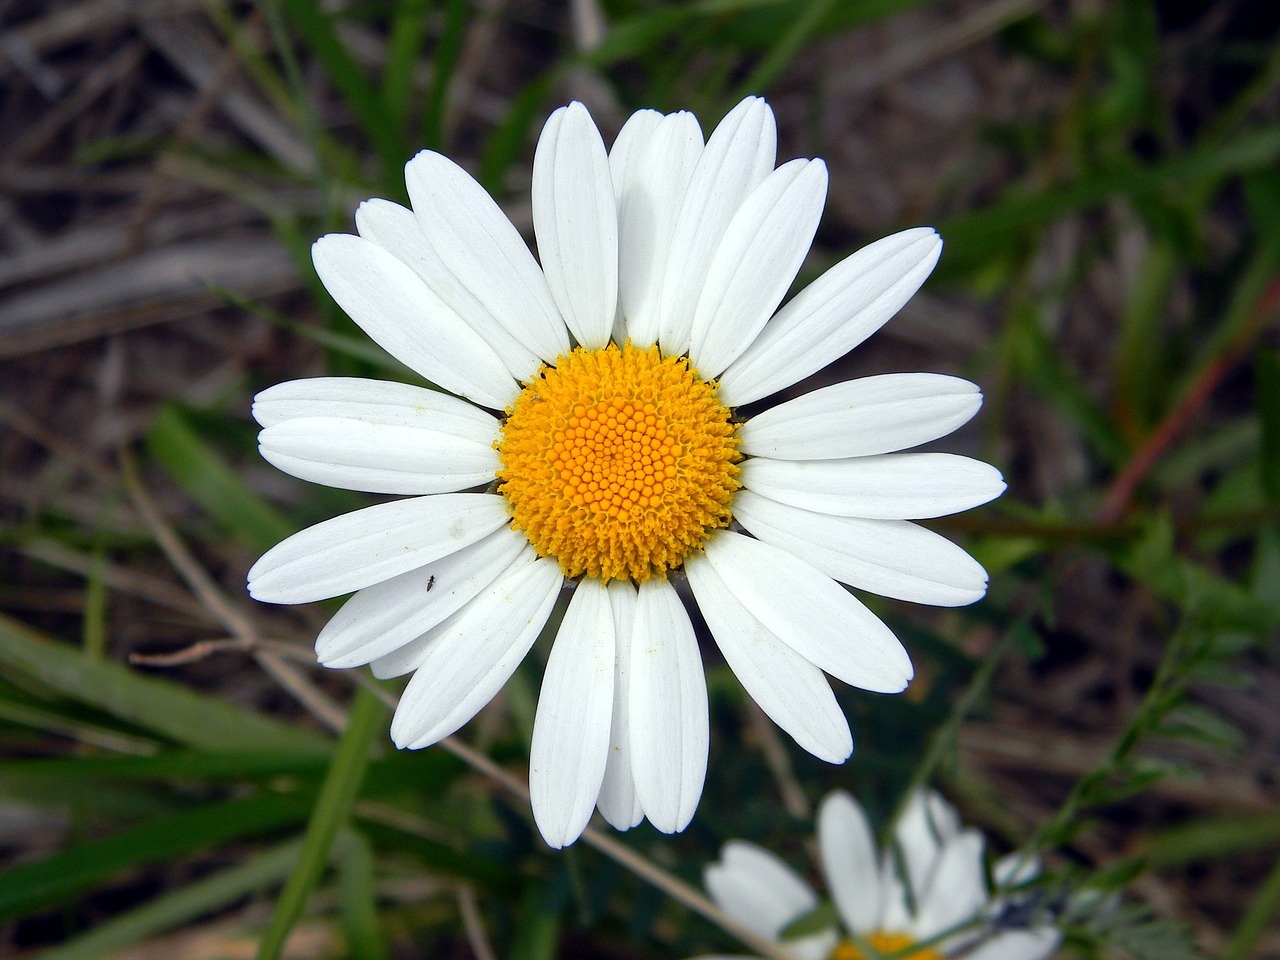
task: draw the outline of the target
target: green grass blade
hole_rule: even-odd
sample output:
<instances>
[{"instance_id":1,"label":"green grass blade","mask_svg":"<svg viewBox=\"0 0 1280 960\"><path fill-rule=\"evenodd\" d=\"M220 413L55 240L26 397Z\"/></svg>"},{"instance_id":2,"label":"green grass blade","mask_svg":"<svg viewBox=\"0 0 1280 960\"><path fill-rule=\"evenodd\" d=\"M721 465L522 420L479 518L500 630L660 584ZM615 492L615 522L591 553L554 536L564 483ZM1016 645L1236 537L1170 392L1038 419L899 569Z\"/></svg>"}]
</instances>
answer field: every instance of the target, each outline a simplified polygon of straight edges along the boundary
<instances>
[{"instance_id":1,"label":"green grass blade","mask_svg":"<svg viewBox=\"0 0 1280 960\"><path fill-rule=\"evenodd\" d=\"M391 23L381 87L381 95L386 111L402 130L408 130L412 106L413 80L414 68L423 51L423 42L426 32L427 16L432 0L397 0Z\"/></svg>"},{"instance_id":2,"label":"green grass blade","mask_svg":"<svg viewBox=\"0 0 1280 960\"><path fill-rule=\"evenodd\" d=\"M280 0L289 19L325 70L330 81L343 96L369 141L376 149L382 162L383 186L393 197L400 198L404 191L401 169L407 151L402 139L403 127L398 126L364 71L349 54L337 34L331 17L313 0Z\"/></svg>"},{"instance_id":3,"label":"green grass blade","mask_svg":"<svg viewBox=\"0 0 1280 960\"><path fill-rule=\"evenodd\" d=\"M302 912L307 898L318 882L338 832L347 822L366 770L371 739L383 726L386 708L370 691L360 687L356 693L345 729L335 751L332 762L308 824L299 863L282 892L257 954L258 960L277 960L292 927Z\"/></svg>"},{"instance_id":4,"label":"green grass blade","mask_svg":"<svg viewBox=\"0 0 1280 960\"><path fill-rule=\"evenodd\" d=\"M1266 880L1249 904L1222 955L1222 960L1246 960L1255 955L1253 951L1266 932L1273 918L1280 909L1280 858L1278 858Z\"/></svg>"},{"instance_id":5,"label":"green grass blade","mask_svg":"<svg viewBox=\"0 0 1280 960\"><path fill-rule=\"evenodd\" d=\"M62 945L35 955L31 960L98 960L141 940L168 931L229 906L242 899L282 881L293 869L301 849L301 840L291 840L255 855L237 865L208 876L125 913Z\"/></svg>"},{"instance_id":6,"label":"green grass blade","mask_svg":"<svg viewBox=\"0 0 1280 960\"><path fill-rule=\"evenodd\" d=\"M465 0L448 0L445 10L445 24L436 52L436 60L431 89L428 96L423 118L422 131L422 146L438 150L445 148L443 122L447 104L447 96L451 80L463 47L463 41L468 20L470 4Z\"/></svg>"},{"instance_id":7,"label":"green grass blade","mask_svg":"<svg viewBox=\"0 0 1280 960\"><path fill-rule=\"evenodd\" d=\"M264 551L294 532L296 526L263 500L246 485L238 473L196 432L177 408L171 405L160 406L147 435L148 451L171 475L187 494L224 528L247 546Z\"/></svg>"},{"instance_id":8,"label":"green grass blade","mask_svg":"<svg viewBox=\"0 0 1280 960\"><path fill-rule=\"evenodd\" d=\"M141 675L114 661L100 661L84 657L79 651L45 637L0 613L0 670L27 675L61 694L190 747L214 751L293 750L311 753L328 752L328 743L322 736L295 726L290 726L219 699L206 696L161 679Z\"/></svg>"},{"instance_id":9,"label":"green grass blade","mask_svg":"<svg viewBox=\"0 0 1280 960\"><path fill-rule=\"evenodd\" d=\"M37 862L13 867L0 876L0 918L14 918L66 899L126 869L176 858L235 839L261 835L304 819L307 806L298 796L262 793L244 799L220 802L169 816L153 818L143 825L103 839L82 844Z\"/></svg>"},{"instance_id":10,"label":"green grass blade","mask_svg":"<svg viewBox=\"0 0 1280 960\"><path fill-rule=\"evenodd\" d=\"M336 848L338 855L338 882L343 926L352 960L387 960L388 954L378 922L376 891L375 862L372 846L363 835L348 829L339 837Z\"/></svg>"}]
</instances>

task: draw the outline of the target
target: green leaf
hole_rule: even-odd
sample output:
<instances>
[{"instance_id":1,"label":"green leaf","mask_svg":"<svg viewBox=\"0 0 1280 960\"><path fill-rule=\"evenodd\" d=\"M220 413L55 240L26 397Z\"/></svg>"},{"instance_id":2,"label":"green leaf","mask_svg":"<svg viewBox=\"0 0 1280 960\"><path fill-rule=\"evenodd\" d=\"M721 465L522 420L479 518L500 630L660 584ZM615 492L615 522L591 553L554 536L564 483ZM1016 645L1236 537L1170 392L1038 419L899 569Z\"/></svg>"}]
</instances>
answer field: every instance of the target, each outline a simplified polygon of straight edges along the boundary
<instances>
[{"instance_id":1,"label":"green leaf","mask_svg":"<svg viewBox=\"0 0 1280 960\"><path fill-rule=\"evenodd\" d=\"M299 727L287 725L219 699L206 696L161 679L143 676L116 662L86 658L77 650L43 636L0 613L0 668L29 676L61 694L190 747L214 751L291 750L315 754L329 751L325 738Z\"/></svg>"},{"instance_id":2,"label":"green leaf","mask_svg":"<svg viewBox=\"0 0 1280 960\"><path fill-rule=\"evenodd\" d=\"M147 434L149 452L174 478L187 494L224 528L247 546L264 551L294 532L294 525L249 488L237 473L190 425L178 408L167 403L160 407Z\"/></svg>"},{"instance_id":3,"label":"green leaf","mask_svg":"<svg viewBox=\"0 0 1280 960\"><path fill-rule=\"evenodd\" d=\"M386 708L371 691L362 687L357 690L345 729L336 748L328 773L307 826L301 857L277 903L269 925L260 942L257 955L258 960L276 960L294 924L301 915L308 897L319 881L338 832L347 822L366 770L371 739L383 726Z\"/></svg>"},{"instance_id":4,"label":"green leaf","mask_svg":"<svg viewBox=\"0 0 1280 960\"><path fill-rule=\"evenodd\" d=\"M203 878L127 912L59 946L35 955L31 960L100 960L131 944L167 931L222 909L283 880L292 870L300 852L301 841L291 840L254 855L241 863Z\"/></svg>"},{"instance_id":5,"label":"green leaf","mask_svg":"<svg viewBox=\"0 0 1280 960\"><path fill-rule=\"evenodd\" d=\"M1274 350L1259 350L1255 364L1255 385L1256 405L1261 425L1259 467L1262 487L1268 499L1273 503L1280 502L1280 358Z\"/></svg>"},{"instance_id":6,"label":"green leaf","mask_svg":"<svg viewBox=\"0 0 1280 960\"><path fill-rule=\"evenodd\" d=\"M0 878L0 917L12 918L64 900L128 868L168 860L235 839L261 835L302 820L308 807L304 799L296 795L261 793L247 798L211 804L170 816L153 818L139 827L79 845L40 861L9 868Z\"/></svg>"}]
</instances>

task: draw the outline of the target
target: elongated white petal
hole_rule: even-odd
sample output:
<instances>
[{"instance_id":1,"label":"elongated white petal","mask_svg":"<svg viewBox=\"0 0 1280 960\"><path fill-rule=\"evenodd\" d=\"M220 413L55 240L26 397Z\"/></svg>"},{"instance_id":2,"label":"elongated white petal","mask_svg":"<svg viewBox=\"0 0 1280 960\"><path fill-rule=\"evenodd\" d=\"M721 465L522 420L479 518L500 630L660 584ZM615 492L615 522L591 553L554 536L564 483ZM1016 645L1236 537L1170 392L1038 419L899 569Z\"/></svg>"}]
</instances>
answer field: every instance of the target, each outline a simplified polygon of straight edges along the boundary
<instances>
[{"instance_id":1,"label":"elongated white petal","mask_svg":"<svg viewBox=\"0 0 1280 960\"><path fill-rule=\"evenodd\" d=\"M491 700L523 659L549 618L564 577L551 558L537 558L531 547L481 594L433 631L414 674L401 697L389 731L393 740L401 749L416 749L428 746L455 732Z\"/></svg>"},{"instance_id":2,"label":"elongated white petal","mask_svg":"<svg viewBox=\"0 0 1280 960\"><path fill-rule=\"evenodd\" d=\"M667 267L672 234L689 183L703 148L702 132L695 117L686 111L664 117L650 134L644 148L633 150L640 158L627 166L619 200L619 227L620 249L619 300L626 322L626 335L638 346L647 347L658 340L660 298Z\"/></svg>"},{"instance_id":3,"label":"elongated white petal","mask_svg":"<svg viewBox=\"0 0 1280 960\"><path fill-rule=\"evenodd\" d=\"M644 813L635 785L632 769L632 750L630 742L630 653L637 600L636 588L628 581L614 581L607 587L613 616L616 648L614 690L608 757L597 806L605 820L619 830L631 829L643 819Z\"/></svg>"},{"instance_id":4,"label":"elongated white petal","mask_svg":"<svg viewBox=\"0 0 1280 960\"><path fill-rule=\"evenodd\" d=\"M599 795L608 756L616 651L613 616L606 588L595 578L584 578L577 586L549 656L536 713L530 751L530 798L535 821L547 844L557 849L575 841L587 824Z\"/></svg>"},{"instance_id":5,"label":"elongated white petal","mask_svg":"<svg viewBox=\"0 0 1280 960\"><path fill-rule=\"evenodd\" d=\"M322 522L289 537L267 552L248 572L248 590L255 599L276 603L303 603L337 596L381 582L450 554L485 537L508 520L505 497L490 494L456 493L407 499L372 506Z\"/></svg>"},{"instance_id":6,"label":"elongated white petal","mask_svg":"<svg viewBox=\"0 0 1280 960\"><path fill-rule=\"evenodd\" d=\"M976 917L988 898L983 863L983 837L977 830L965 830L948 841L941 850L924 891L920 894L915 933L921 938L929 938Z\"/></svg>"},{"instance_id":7,"label":"elongated white petal","mask_svg":"<svg viewBox=\"0 0 1280 960\"><path fill-rule=\"evenodd\" d=\"M609 152L609 166L617 209L621 212L626 185L633 174L633 169L645 152L649 141L663 120L663 114L657 110L645 109L633 113L622 126Z\"/></svg>"},{"instance_id":8,"label":"elongated white petal","mask_svg":"<svg viewBox=\"0 0 1280 960\"><path fill-rule=\"evenodd\" d=\"M819 513L885 519L921 519L938 517L970 509L998 497L1006 487L998 470L986 463L957 455L938 453L904 453L834 460L785 461L754 457L742 463L740 479L744 486L774 500Z\"/></svg>"},{"instance_id":9,"label":"elongated white petal","mask_svg":"<svg viewBox=\"0 0 1280 960\"><path fill-rule=\"evenodd\" d=\"M772 112L764 100L750 96L730 111L713 132L699 158L690 181L673 230L661 294L659 343L667 355L683 354L689 349L693 315L711 263L729 224L748 195L773 169L776 158L776 126Z\"/></svg>"},{"instance_id":10,"label":"elongated white petal","mask_svg":"<svg viewBox=\"0 0 1280 960\"><path fill-rule=\"evenodd\" d=\"M369 663L401 647L435 627L473 599L515 561L516 557L529 547L524 537L507 527L500 527L482 540L434 562L358 591L322 629L316 641L317 659L331 668L345 668Z\"/></svg>"},{"instance_id":11,"label":"elongated white petal","mask_svg":"<svg viewBox=\"0 0 1280 960\"><path fill-rule=\"evenodd\" d=\"M777 637L815 665L851 685L877 692L901 692L914 673L908 655L889 629L837 583L797 557L768 544L728 531L720 531L706 544L705 555L725 585L750 614Z\"/></svg>"},{"instance_id":12,"label":"elongated white petal","mask_svg":"<svg viewBox=\"0 0 1280 960\"><path fill-rule=\"evenodd\" d=\"M440 154L423 150L406 165L406 183L416 217L429 242L458 282L473 294L495 320L543 361L551 362L569 349L567 330L542 273L518 232L483 188L459 166Z\"/></svg>"},{"instance_id":13,"label":"elongated white petal","mask_svg":"<svg viewBox=\"0 0 1280 960\"><path fill-rule=\"evenodd\" d=\"M708 626L728 664L751 697L771 719L808 752L828 762L841 763L853 752L850 728L822 672L775 635L745 608L733 592L727 587L705 556L696 556L685 564L686 575Z\"/></svg>"},{"instance_id":14,"label":"elongated white petal","mask_svg":"<svg viewBox=\"0 0 1280 960\"><path fill-rule=\"evenodd\" d=\"M966 552L942 536L908 521L839 517L811 512L764 497L743 489L734 496L734 517L758 539L798 556L832 578L856 588L897 599L942 606L956 606L971 603L985 595L987 574Z\"/></svg>"},{"instance_id":15,"label":"elongated white petal","mask_svg":"<svg viewBox=\"0 0 1280 960\"><path fill-rule=\"evenodd\" d=\"M709 744L708 700L701 656L690 619L672 584L651 579L640 586L630 653L630 706L633 773L645 815L658 830L669 833L685 829L694 814L703 789Z\"/></svg>"},{"instance_id":16,"label":"elongated white petal","mask_svg":"<svg viewBox=\"0 0 1280 960\"><path fill-rule=\"evenodd\" d=\"M1032 929L1003 931L965 954L965 960L1049 960L1057 950L1062 938L1062 933L1055 928L1046 926Z\"/></svg>"},{"instance_id":17,"label":"elongated white petal","mask_svg":"<svg viewBox=\"0 0 1280 960\"><path fill-rule=\"evenodd\" d=\"M824 799L818 811L817 828L823 876L837 911L847 930L865 934L875 929L879 901L878 852L870 825L860 805L845 791L834 791Z\"/></svg>"},{"instance_id":18,"label":"elongated white petal","mask_svg":"<svg viewBox=\"0 0 1280 960\"><path fill-rule=\"evenodd\" d=\"M489 408L504 409L518 394L517 384L492 347L439 297L435 295L410 267L376 244L357 236L333 234L320 238L312 247L313 264L326 289L343 310L376 342L402 362L432 382Z\"/></svg>"},{"instance_id":19,"label":"elongated white petal","mask_svg":"<svg viewBox=\"0 0 1280 960\"><path fill-rule=\"evenodd\" d=\"M835 265L790 301L766 326L760 335L720 378L720 396L727 405L736 406L765 397L806 377L848 352L877 330L905 304L929 275L940 254L942 242L931 228L914 228L872 243Z\"/></svg>"},{"instance_id":20,"label":"elongated white petal","mask_svg":"<svg viewBox=\"0 0 1280 960\"><path fill-rule=\"evenodd\" d=\"M814 909L818 903L816 895L796 872L775 854L747 841L731 840L722 849L721 860L704 867L704 885L716 904L734 919L762 937L773 938L792 921Z\"/></svg>"},{"instance_id":21,"label":"elongated white petal","mask_svg":"<svg viewBox=\"0 0 1280 960\"><path fill-rule=\"evenodd\" d=\"M918 905L926 892L943 847L960 832L959 819L953 808L935 792L930 790L917 790L910 795L900 817L894 827L893 840L911 892L912 900Z\"/></svg>"},{"instance_id":22,"label":"elongated white petal","mask_svg":"<svg viewBox=\"0 0 1280 960\"><path fill-rule=\"evenodd\" d=\"M833 459L889 453L913 447L949 434L973 417L983 403L979 387L960 378L924 373L879 375L835 384L772 407L742 424L737 433L743 454L780 459Z\"/></svg>"},{"instance_id":23,"label":"elongated white petal","mask_svg":"<svg viewBox=\"0 0 1280 960\"><path fill-rule=\"evenodd\" d=\"M439 430L477 439L489 438L489 442L496 438L499 425L495 417L471 403L440 391L394 382L359 378L324 377L283 382L260 392L254 399L252 415L265 428L290 420L311 417L339 417L359 420L369 423Z\"/></svg>"},{"instance_id":24,"label":"elongated white petal","mask_svg":"<svg viewBox=\"0 0 1280 960\"><path fill-rule=\"evenodd\" d=\"M618 263L617 207L604 143L585 106L577 101L554 112L545 124L535 154L532 179L532 202L534 225L543 272L560 313L579 344L589 349L600 349L609 341L617 303Z\"/></svg>"},{"instance_id":25,"label":"elongated white petal","mask_svg":"<svg viewBox=\"0 0 1280 960\"><path fill-rule=\"evenodd\" d=\"M710 264L692 320L690 358L703 378L715 378L754 341L788 290L808 252L822 212L827 190L827 171L823 161L796 159L777 168L750 194L730 222Z\"/></svg>"},{"instance_id":26,"label":"elongated white petal","mask_svg":"<svg viewBox=\"0 0 1280 960\"><path fill-rule=\"evenodd\" d=\"M302 479L344 489L375 493L415 495L458 491L491 482L500 466L492 435L479 441L447 432L411 427L376 424L348 418L311 417L294 419L263 429L258 440L261 456L283 471Z\"/></svg>"},{"instance_id":27,"label":"elongated white petal","mask_svg":"<svg viewBox=\"0 0 1280 960\"><path fill-rule=\"evenodd\" d=\"M535 373L541 362L536 354L499 323L471 290L462 283L428 241L412 210L384 199L374 199L362 203L356 210L355 220L359 234L387 250L414 270L427 286L491 346L515 379L523 380Z\"/></svg>"}]
</instances>

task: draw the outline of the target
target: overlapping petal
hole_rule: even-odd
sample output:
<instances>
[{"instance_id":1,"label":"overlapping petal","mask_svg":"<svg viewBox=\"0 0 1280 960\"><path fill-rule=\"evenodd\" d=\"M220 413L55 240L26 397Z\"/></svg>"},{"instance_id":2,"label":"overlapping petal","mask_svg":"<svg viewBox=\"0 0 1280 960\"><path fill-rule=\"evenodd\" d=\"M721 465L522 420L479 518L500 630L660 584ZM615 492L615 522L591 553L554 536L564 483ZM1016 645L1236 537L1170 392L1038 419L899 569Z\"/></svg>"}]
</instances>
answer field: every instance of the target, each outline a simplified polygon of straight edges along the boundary
<instances>
[{"instance_id":1,"label":"overlapping petal","mask_svg":"<svg viewBox=\"0 0 1280 960\"><path fill-rule=\"evenodd\" d=\"M877 330L907 302L931 272L941 252L942 242L931 228L914 228L872 243L837 264L789 301L737 360L720 376L720 394L726 404L737 406L766 397L798 381L837 360Z\"/></svg>"},{"instance_id":2,"label":"overlapping petal","mask_svg":"<svg viewBox=\"0 0 1280 960\"><path fill-rule=\"evenodd\" d=\"M424 234L451 274L476 297L494 319L543 361L552 362L569 348L567 329L541 270L515 228L481 186L457 164L439 154L424 150L406 165L406 183L415 215Z\"/></svg>"},{"instance_id":3,"label":"overlapping petal","mask_svg":"<svg viewBox=\"0 0 1280 960\"><path fill-rule=\"evenodd\" d=\"M749 194L729 224L711 261L692 317L690 359L703 378L715 378L733 361L759 333L788 290L809 249L825 202L827 183L826 167L822 161L797 159L778 167Z\"/></svg>"},{"instance_id":4,"label":"overlapping petal","mask_svg":"<svg viewBox=\"0 0 1280 960\"><path fill-rule=\"evenodd\" d=\"M763 711L807 752L830 763L841 763L851 754L853 746L849 725L821 671L773 633L740 602L704 555L688 560L685 569L696 600L715 641L738 680Z\"/></svg>"},{"instance_id":5,"label":"overlapping petal","mask_svg":"<svg viewBox=\"0 0 1280 960\"><path fill-rule=\"evenodd\" d=\"M987 572L961 548L940 535L909 521L839 517L809 511L760 496L751 490L742 490L734 497L735 518L757 538L804 559L830 577L854 587L887 597L940 606L956 606L972 603L986 594Z\"/></svg>"},{"instance_id":6,"label":"overlapping petal","mask_svg":"<svg viewBox=\"0 0 1280 960\"><path fill-rule=\"evenodd\" d=\"M660 302L659 342L665 354L678 355L689 350L692 321L691 305L697 303L712 261L731 220L746 199L773 169L776 159L776 126L772 111L762 99L749 97L736 106L713 131L698 159L677 216L667 257Z\"/></svg>"},{"instance_id":7,"label":"overlapping petal","mask_svg":"<svg viewBox=\"0 0 1280 960\"><path fill-rule=\"evenodd\" d=\"M342 595L391 578L455 552L487 536L507 521L506 502L500 495L459 493L413 498L376 505L321 522L290 537L266 553L249 571L249 591L255 599L278 603L303 603Z\"/></svg>"},{"instance_id":8,"label":"overlapping petal","mask_svg":"<svg viewBox=\"0 0 1280 960\"><path fill-rule=\"evenodd\" d=\"M661 832L681 831L690 822L703 789L709 745L709 729L707 693L700 652L689 616L671 584L651 579L640 586L630 649L630 738L634 778L646 816Z\"/></svg>"},{"instance_id":9,"label":"overlapping petal","mask_svg":"<svg viewBox=\"0 0 1280 960\"><path fill-rule=\"evenodd\" d=\"M576 102L555 111L544 126L533 163L532 198L534 224L542 269L559 311L579 344L590 349L601 349L609 340L614 321L618 291L618 211L605 146L584 105Z\"/></svg>"},{"instance_id":10,"label":"overlapping petal","mask_svg":"<svg viewBox=\"0 0 1280 960\"><path fill-rule=\"evenodd\" d=\"M433 383L490 408L503 409L517 397L517 385L493 348L439 297L435 295L411 268L379 245L354 235L332 234L321 238L311 248L314 266L330 295L362 329L391 355Z\"/></svg>"},{"instance_id":11,"label":"overlapping petal","mask_svg":"<svg viewBox=\"0 0 1280 960\"><path fill-rule=\"evenodd\" d=\"M599 796L608 756L616 649L613 618L607 588L596 579L583 579L575 591L549 656L538 702L530 751L530 795L535 820L545 841L555 849L573 842L583 831Z\"/></svg>"},{"instance_id":12,"label":"overlapping petal","mask_svg":"<svg viewBox=\"0 0 1280 960\"><path fill-rule=\"evenodd\" d=\"M635 826L645 817L633 773L633 753L631 745L630 676L630 654L637 604L637 590L630 582L612 581L608 588L610 604L614 621L615 663L612 712L609 736L608 756L597 805L602 815L614 827L625 830Z\"/></svg>"}]
</instances>

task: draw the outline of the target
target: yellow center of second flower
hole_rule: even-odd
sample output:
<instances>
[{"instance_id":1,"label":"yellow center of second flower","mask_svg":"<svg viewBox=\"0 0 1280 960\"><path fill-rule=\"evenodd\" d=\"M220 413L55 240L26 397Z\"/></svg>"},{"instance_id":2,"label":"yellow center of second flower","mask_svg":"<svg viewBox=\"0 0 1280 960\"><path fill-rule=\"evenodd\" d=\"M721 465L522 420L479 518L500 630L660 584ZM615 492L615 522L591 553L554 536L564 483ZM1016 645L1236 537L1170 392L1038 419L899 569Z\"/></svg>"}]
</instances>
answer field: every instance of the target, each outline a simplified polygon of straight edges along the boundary
<instances>
[{"instance_id":1,"label":"yellow center of second flower","mask_svg":"<svg viewBox=\"0 0 1280 960\"><path fill-rule=\"evenodd\" d=\"M513 526L523 531L540 555L555 557L567 577L586 575L606 581L629 578L639 583L677 567L712 531L728 525L733 492L739 487L735 427L712 384L700 379L684 357L662 357L657 347L639 348L629 344L594 350L576 348L533 376L510 408L497 446L500 458L499 489L509 500Z\"/></svg>"},{"instance_id":2,"label":"yellow center of second flower","mask_svg":"<svg viewBox=\"0 0 1280 960\"><path fill-rule=\"evenodd\" d=\"M944 960L943 955L934 948L926 948L904 953L916 943L914 938L904 933L881 931L875 931L864 938L867 944L881 956L892 956L900 960ZM870 960L865 953L848 941L841 941L830 955L830 960Z\"/></svg>"}]
</instances>

